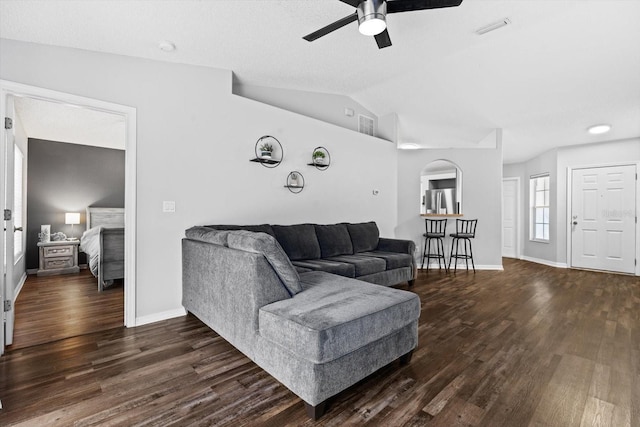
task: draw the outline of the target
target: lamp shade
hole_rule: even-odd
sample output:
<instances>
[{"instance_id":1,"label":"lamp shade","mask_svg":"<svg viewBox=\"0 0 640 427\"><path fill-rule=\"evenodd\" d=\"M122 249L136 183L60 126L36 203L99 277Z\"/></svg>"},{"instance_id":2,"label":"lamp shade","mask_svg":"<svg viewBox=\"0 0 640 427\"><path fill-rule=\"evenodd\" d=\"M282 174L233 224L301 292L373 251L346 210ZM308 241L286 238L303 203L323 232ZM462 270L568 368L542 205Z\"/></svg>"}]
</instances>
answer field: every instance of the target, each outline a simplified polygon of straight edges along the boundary
<instances>
[{"instance_id":1,"label":"lamp shade","mask_svg":"<svg viewBox=\"0 0 640 427\"><path fill-rule=\"evenodd\" d=\"M75 225L80 224L80 213L65 213L65 224L70 225Z\"/></svg>"}]
</instances>

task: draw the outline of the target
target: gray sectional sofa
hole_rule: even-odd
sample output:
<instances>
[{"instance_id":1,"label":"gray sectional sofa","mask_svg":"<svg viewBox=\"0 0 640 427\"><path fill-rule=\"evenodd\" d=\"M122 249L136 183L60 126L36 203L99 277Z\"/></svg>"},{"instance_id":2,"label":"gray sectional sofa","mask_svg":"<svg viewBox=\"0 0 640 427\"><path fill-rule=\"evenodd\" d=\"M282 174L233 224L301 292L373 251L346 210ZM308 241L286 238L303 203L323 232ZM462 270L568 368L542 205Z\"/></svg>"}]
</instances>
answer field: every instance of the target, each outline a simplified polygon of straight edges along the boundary
<instances>
[{"instance_id":1,"label":"gray sectional sofa","mask_svg":"<svg viewBox=\"0 0 640 427\"><path fill-rule=\"evenodd\" d=\"M183 241L183 306L297 395L305 402L309 416L316 419L323 414L328 399L398 358L407 363L416 345L420 302L414 293L386 286L414 280L413 241L380 238L375 223L323 225L305 224L287 226L210 226L189 228Z\"/></svg>"},{"instance_id":2,"label":"gray sectional sofa","mask_svg":"<svg viewBox=\"0 0 640 427\"><path fill-rule=\"evenodd\" d=\"M416 266L413 256L415 245L413 241L407 240L380 238L378 226L373 221L362 223L344 223L328 225L308 224L286 225L209 225L205 227L220 230L242 230L265 233L275 237L298 272L322 271L381 285L389 286L407 282L412 286L414 282Z\"/></svg>"}]
</instances>

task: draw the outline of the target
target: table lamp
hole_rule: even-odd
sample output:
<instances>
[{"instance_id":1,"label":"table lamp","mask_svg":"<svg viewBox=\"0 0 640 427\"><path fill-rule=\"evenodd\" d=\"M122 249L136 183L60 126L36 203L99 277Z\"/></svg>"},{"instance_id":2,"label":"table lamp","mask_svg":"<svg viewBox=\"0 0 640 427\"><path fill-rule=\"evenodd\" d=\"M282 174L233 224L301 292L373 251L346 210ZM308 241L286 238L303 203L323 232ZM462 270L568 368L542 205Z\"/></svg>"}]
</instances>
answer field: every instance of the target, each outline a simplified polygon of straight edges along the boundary
<instances>
[{"instance_id":1,"label":"table lamp","mask_svg":"<svg viewBox=\"0 0 640 427\"><path fill-rule=\"evenodd\" d=\"M65 224L70 225L71 225L71 233L72 237L68 240L77 240L77 239L74 234L73 230L73 226L79 224L80 224L80 213L65 213Z\"/></svg>"}]
</instances>

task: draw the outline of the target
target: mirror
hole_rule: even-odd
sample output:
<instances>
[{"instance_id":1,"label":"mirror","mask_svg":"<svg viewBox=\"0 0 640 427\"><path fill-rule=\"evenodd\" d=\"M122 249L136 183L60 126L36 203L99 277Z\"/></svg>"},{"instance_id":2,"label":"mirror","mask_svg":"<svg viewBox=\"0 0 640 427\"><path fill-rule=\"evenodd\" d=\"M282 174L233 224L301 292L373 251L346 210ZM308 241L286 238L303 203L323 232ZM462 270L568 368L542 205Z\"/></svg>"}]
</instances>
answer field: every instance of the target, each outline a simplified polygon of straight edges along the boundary
<instances>
[{"instance_id":1,"label":"mirror","mask_svg":"<svg viewBox=\"0 0 640 427\"><path fill-rule=\"evenodd\" d=\"M421 171L420 202L420 214L462 214L462 172L460 168L452 162L447 160L437 160L430 163Z\"/></svg>"}]
</instances>

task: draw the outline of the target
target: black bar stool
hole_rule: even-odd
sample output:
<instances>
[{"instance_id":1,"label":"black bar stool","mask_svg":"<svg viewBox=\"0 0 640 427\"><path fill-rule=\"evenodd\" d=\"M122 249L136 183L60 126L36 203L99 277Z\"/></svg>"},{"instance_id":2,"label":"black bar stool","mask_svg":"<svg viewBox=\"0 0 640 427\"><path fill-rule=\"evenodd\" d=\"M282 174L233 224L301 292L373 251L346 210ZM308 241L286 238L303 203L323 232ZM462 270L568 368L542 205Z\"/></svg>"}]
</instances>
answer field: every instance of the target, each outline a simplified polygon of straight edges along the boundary
<instances>
[{"instance_id":1,"label":"black bar stool","mask_svg":"<svg viewBox=\"0 0 640 427\"><path fill-rule=\"evenodd\" d=\"M468 260L471 260L474 273L475 273L475 268L471 244L471 239L475 238L475 233L478 220L468 220L456 219L456 233L449 234L453 239L451 245L451 252L449 262L449 269L452 262L455 258L454 271L457 271L457 259L464 259L466 264L466 268L468 271ZM459 247L460 240L463 240L464 253L460 253L458 245Z\"/></svg>"},{"instance_id":2,"label":"black bar stool","mask_svg":"<svg viewBox=\"0 0 640 427\"><path fill-rule=\"evenodd\" d=\"M424 268L425 257L427 260L427 272L429 268L430 259L438 259L439 268L441 268L441 259L446 271L448 270L444 249L443 240L446 235L446 230L447 220L443 219L437 220L425 219L426 233L424 234L425 240L422 262L422 268ZM431 250L431 245L432 241L435 241L436 249L435 254Z\"/></svg>"}]
</instances>

